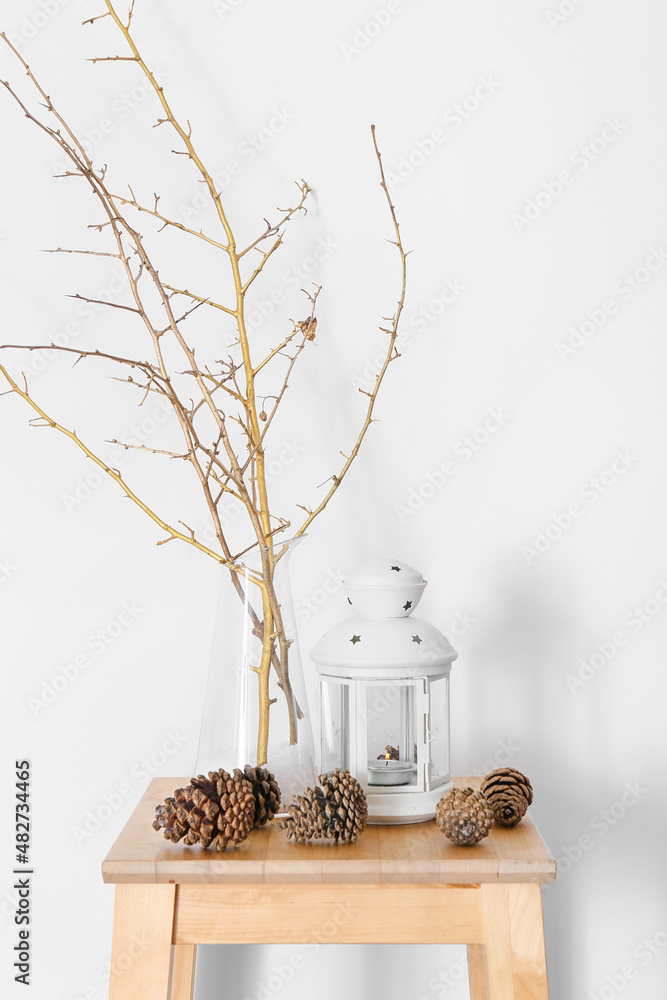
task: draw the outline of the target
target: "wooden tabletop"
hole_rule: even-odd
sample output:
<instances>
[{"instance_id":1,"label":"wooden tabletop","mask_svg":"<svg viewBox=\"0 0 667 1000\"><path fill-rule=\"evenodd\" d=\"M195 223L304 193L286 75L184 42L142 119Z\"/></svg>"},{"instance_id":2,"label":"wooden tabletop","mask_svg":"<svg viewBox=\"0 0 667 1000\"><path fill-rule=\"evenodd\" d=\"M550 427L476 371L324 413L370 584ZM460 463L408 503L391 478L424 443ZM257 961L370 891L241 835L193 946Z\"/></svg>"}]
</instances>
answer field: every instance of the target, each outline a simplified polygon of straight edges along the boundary
<instances>
[{"instance_id":1,"label":"wooden tabletop","mask_svg":"<svg viewBox=\"0 0 667 1000\"><path fill-rule=\"evenodd\" d=\"M151 783L101 866L105 883L257 883L316 882L423 883L554 882L557 867L529 814L513 830L493 825L489 836L473 847L460 847L451 843L439 830L435 822L401 825L369 825L354 845L339 845L323 840L302 844L290 842L275 820L252 832L237 849L218 852L171 843L152 828L156 805L188 782L186 778L155 778ZM454 778L455 785L479 787L479 778Z\"/></svg>"}]
</instances>

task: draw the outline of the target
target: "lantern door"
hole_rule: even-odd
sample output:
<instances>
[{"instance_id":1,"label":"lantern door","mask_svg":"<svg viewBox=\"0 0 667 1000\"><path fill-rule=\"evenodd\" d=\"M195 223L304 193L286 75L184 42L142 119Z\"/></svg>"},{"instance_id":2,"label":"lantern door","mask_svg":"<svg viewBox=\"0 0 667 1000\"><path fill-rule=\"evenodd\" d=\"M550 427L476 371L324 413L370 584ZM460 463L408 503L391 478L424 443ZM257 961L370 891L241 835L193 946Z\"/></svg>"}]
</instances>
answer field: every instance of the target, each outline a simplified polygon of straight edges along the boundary
<instances>
[{"instance_id":1,"label":"lantern door","mask_svg":"<svg viewBox=\"0 0 667 1000\"><path fill-rule=\"evenodd\" d=\"M322 676L320 680L321 736L320 750L321 754L321 772L327 773L337 769L350 769L352 735L349 724L354 715L354 703L349 681L330 678Z\"/></svg>"},{"instance_id":2,"label":"lantern door","mask_svg":"<svg viewBox=\"0 0 667 1000\"><path fill-rule=\"evenodd\" d=\"M425 729L424 733L425 753L424 757L425 767L425 788L431 790L450 784L449 739L449 675L428 681L428 701L427 710L424 720Z\"/></svg>"}]
</instances>

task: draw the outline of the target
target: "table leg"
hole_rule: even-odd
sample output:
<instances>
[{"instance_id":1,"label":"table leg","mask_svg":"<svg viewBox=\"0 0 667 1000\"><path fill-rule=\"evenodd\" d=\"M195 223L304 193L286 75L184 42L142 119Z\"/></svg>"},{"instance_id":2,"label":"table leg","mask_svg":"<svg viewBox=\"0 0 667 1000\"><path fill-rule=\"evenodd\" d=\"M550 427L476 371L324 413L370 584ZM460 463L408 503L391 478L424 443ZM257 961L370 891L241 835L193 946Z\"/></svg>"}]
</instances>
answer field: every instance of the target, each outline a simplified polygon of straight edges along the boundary
<instances>
[{"instance_id":1,"label":"table leg","mask_svg":"<svg viewBox=\"0 0 667 1000\"><path fill-rule=\"evenodd\" d=\"M192 1000L194 988L194 982L196 951L196 945L173 945L172 980L170 1000Z\"/></svg>"},{"instance_id":2,"label":"table leg","mask_svg":"<svg viewBox=\"0 0 667 1000\"><path fill-rule=\"evenodd\" d=\"M469 945L467 947L468 972L470 1000L488 1000L485 947L484 945Z\"/></svg>"},{"instance_id":3,"label":"table leg","mask_svg":"<svg viewBox=\"0 0 667 1000\"><path fill-rule=\"evenodd\" d=\"M172 943L171 945L176 886L172 884L117 884L116 891L113 930L111 973L109 988L109 1000L168 1000Z\"/></svg>"},{"instance_id":4,"label":"table leg","mask_svg":"<svg viewBox=\"0 0 667 1000\"><path fill-rule=\"evenodd\" d=\"M488 974L489 980L489 1000L548 1000L548 992L540 884L500 884L486 884L482 885Z\"/></svg>"}]
</instances>

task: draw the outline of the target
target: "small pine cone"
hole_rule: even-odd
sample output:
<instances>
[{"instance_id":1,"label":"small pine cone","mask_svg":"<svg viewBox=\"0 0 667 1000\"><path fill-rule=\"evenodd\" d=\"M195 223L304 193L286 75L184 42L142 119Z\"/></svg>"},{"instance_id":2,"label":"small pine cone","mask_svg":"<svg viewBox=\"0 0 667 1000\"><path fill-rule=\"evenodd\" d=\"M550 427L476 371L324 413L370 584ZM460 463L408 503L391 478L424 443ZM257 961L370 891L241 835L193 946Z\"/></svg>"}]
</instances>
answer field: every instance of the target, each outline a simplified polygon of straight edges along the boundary
<instances>
[{"instance_id":1,"label":"small pine cone","mask_svg":"<svg viewBox=\"0 0 667 1000\"><path fill-rule=\"evenodd\" d=\"M252 785L256 804L254 822L255 828L264 825L267 821L272 819L279 810L281 792L274 775L264 768L246 765L243 772L245 777Z\"/></svg>"},{"instance_id":2,"label":"small pine cone","mask_svg":"<svg viewBox=\"0 0 667 1000\"><path fill-rule=\"evenodd\" d=\"M493 813L484 796L470 787L450 789L436 805L436 822L443 833L455 844L466 846L474 845L488 835L493 819Z\"/></svg>"},{"instance_id":3,"label":"small pine cone","mask_svg":"<svg viewBox=\"0 0 667 1000\"><path fill-rule=\"evenodd\" d=\"M304 843L311 839L320 839L325 836L324 819L325 804L322 790L305 787L303 795L294 796L292 803L286 808L290 818L285 818L280 821L280 829L287 829L287 838L299 843Z\"/></svg>"},{"instance_id":4,"label":"small pine cone","mask_svg":"<svg viewBox=\"0 0 667 1000\"><path fill-rule=\"evenodd\" d=\"M495 820L501 825L509 827L514 827L521 821L533 799L533 790L529 779L519 771L513 768L500 768L490 773L483 779L480 789L487 799L493 811Z\"/></svg>"},{"instance_id":5,"label":"small pine cone","mask_svg":"<svg viewBox=\"0 0 667 1000\"><path fill-rule=\"evenodd\" d=\"M337 843L353 843L365 828L367 819L367 801L362 786L348 771L336 769L329 775L324 774L319 776L319 780L323 787L328 809L329 837L333 836Z\"/></svg>"},{"instance_id":6,"label":"small pine cone","mask_svg":"<svg viewBox=\"0 0 667 1000\"><path fill-rule=\"evenodd\" d=\"M280 828L287 830L287 838L303 843L311 839L332 839L337 843L353 843L365 828L367 815L367 803L363 788L348 772L336 769L331 775L319 775L321 786L315 789L306 788L303 795L294 797L293 801L287 808L288 818L281 820Z\"/></svg>"},{"instance_id":7,"label":"small pine cone","mask_svg":"<svg viewBox=\"0 0 667 1000\"><path fill-rule=\"evenodd\" d=\"M232 776L223 770L209 772L208 778L202 775L191 779L190 785L175 790L173 796L166 799L164 804L156 806L156 816L152 825L155 830L163 830L164 837L174 843L182 841L189 846L197 844L203 848L222 851L230 844L235 848L246 838L253 825L256 806L256 802L252 783L236 768Z\"/></svg>"}]
</instances>

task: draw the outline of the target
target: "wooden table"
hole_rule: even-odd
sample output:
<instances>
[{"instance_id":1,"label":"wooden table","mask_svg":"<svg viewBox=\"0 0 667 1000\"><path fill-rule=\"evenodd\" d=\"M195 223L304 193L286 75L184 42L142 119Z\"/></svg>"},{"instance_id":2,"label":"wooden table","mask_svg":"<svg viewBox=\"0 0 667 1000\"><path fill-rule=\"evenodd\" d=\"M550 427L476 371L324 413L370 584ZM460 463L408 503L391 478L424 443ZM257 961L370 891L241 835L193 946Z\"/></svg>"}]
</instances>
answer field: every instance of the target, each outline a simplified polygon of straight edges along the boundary
<instances>
[{"instance_id":1,"label":"wooden table","mask_svg":"<svg viewBox=\"0 0 667 1000\"><path fill-rule=\"evenodd\" d=\"M253 832L237 850L217 854L170 843L151 828L155 806L188 780L181 778L154 778L102 865L104 882L116 884L109 1000L188 1000L192 997L196 946L207 943L466 943L471 1000L548 1000L540 883L555 881L556 866L529 815L513 830L493 826L490 835L474 848L457 847L447 840L433 821L414 825L368 827L355 845L339 846L319 840L302 846L290 843L275 821ZM454 779L456 784L478 787L479 779Z\"/></svg>"}]
</instances>

